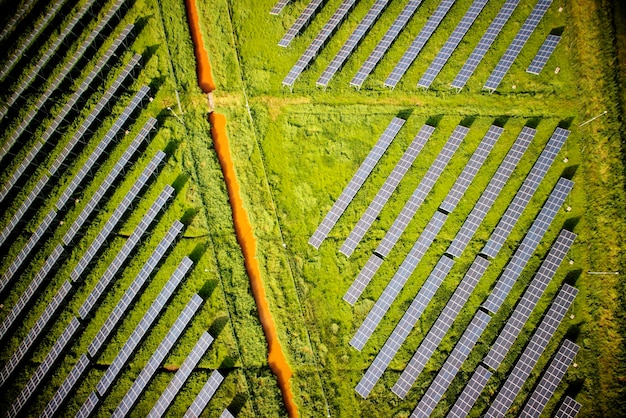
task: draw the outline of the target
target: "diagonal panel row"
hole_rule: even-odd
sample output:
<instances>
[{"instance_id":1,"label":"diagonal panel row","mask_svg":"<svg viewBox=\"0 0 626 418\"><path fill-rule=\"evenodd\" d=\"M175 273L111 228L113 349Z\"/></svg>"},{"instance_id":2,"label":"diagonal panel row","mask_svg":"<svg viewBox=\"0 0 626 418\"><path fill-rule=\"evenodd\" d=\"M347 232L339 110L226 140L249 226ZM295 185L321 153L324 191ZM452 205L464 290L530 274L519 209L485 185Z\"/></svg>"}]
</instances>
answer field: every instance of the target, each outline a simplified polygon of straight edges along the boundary
<instances>
[{"instance_id":1,"label":"diagonal panel row","mask_svg":"<svg viewBox=\"0 0 626 418\"><path fill-rule=\"evenodd\" d=\"M321 9L322 5L322 0L311 0L309 4L305 8L301 14L294 23L288 30L283 37L279 42L278 45L282 47L287 47L291 42L312 20L314 15L317 11Z\"/></svg>"}]
</instances>

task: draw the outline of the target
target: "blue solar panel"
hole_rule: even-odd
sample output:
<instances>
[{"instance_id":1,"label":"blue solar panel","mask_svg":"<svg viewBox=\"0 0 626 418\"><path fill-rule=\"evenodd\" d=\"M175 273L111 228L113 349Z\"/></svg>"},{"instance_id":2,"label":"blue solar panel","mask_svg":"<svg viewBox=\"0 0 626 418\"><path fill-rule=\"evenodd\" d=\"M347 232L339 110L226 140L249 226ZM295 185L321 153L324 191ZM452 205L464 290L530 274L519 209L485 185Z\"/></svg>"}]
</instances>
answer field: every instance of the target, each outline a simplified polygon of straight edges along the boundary
<instances>
[{"instance_id":1,"label":"blue solar panel","mask_svg":"<svg viewBox=\"0 0 626 418\"><path fill-rule=\"evenodd\" d=\"M45 173L40 179L20 206L15 214L11 218L0 234L0 247L12 235L18 225L22 222L24 217L30 209L32 204L38 199L42 197L41 192L47 184L50 179Z\"/></svg>"},{"instance_id":2,"label":"blue solar panel","mask_svg":"<svg viewBox=\"0 0 626 418\"><path fill-rule=\"evenodd\" d=\"M211 375L199 393L196 397L184 416L184 418L196 418L200 416L210 400L219 387L223 380L223 377L216 369ZM225 410L222 415L223 416L227 411Z\"/></svg>"},{"instance_id":3,"label":"blue solar panel","mask_svg":"<svg viewBox=\"0 0 626 418\"><path fill-rule=\"evenodd\" d=\"M560 36L550 34L541 46L536 55L529 66L526 71L532 74L538 75L542 70L558 44L561 38Z\"/></svg>"},{"instance_id":4,"label":"blue solar panel","mask_svg":"<svg viewBox=\"0 0 626 418\"><path fill-rule=\"evenodd\" d=\"M43 146L43 142L37 141L29 151L24 158L20 164L15 170L12 174L7 182L3 186L1 191L0 189L0 202L4 201L10 192L16 185L18 181L31 165L35 160L41 150Z\"/></svg>"},{"instance_id":5,"label":"blue solar panel","mask_svg":"<svg viewBox=\"0 0 626 418\"><path fill-rule=\"evenodd\" d=\"M313 18L316 11L320 10L323 5L321 0L311 0L309 4L305 8L301 14L294 23L288 30L283 37L279 42L278 45L283 47L287 47L296 36L303 31L304 28L310 23Z\"/></svg>"},{"instance_id":6,"label":"blue solar panel","mask_svg":"<svg viewBox=\"0 0 626 418\"><path fill-rule=\"evenodd\" d=\"M291 0L279 0L272 9L271 8L270 14L274 15L278 15Z\"/></svg>"},{"instance_id":7,"label":"blue solar panel","mask_svg":"<svg viewBox=\"0 0 626 418\"><path fill-rule=\"evenodd\" d=\"M74 391L79 383L83 378L88 370L90 363L90 361L86 354L82 354L79 360L72 369L62 384L55 393L51 400L48 403L40 416L42 418L53 418L65 402L70 393Z\"/></svg>"},{"instance_id":8,"label":"blue solar panel","mask_svg":"<svg viewBox=\"0 0 626 418\"><path fill-rule=\"evenodd\" d=\"M566 396L563 402L555 413L554 418L572 418L576 417L580 410L582 405L569 396Z\"/></svg>"}]
</instances>

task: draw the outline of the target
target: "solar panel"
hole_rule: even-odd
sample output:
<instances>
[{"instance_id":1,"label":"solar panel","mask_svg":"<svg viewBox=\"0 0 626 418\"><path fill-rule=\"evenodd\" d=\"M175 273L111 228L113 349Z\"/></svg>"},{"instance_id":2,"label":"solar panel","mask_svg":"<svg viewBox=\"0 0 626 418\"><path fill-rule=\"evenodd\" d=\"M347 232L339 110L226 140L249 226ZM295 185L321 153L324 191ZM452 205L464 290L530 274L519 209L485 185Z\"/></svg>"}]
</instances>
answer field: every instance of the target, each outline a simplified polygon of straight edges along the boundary
<instances>
[{"instance_id":1,"label":"solar panel","mask_svg":"<svg viewBox=\"0 0 626 418\"><path fill-rule=\"evenodd\" d=\"M15 214L11 218L0 234L0 247L9 238L23 218L29 210L34 201L40 197L41 192L48 183L49 179L48 175L43 175L20 206Z\"/></svg>"},{"instance_id":2,"label":"solar panel","mask_svg":"<svg viewBox=\"0 0 626 418\"><path fill-rule=\"evenodd\" d=\"M450 213L455 209L462 197L480 169L504 130L496 125L492 125L486 133L470 159L457 179L439 208L443 211Z\"/></svg>"},{"instance_id":3,"label":"solar panel","mask_svg":"<svg viewBox=\"0 0 626 418\"><path fill-rule=\"evenodd\" d=\"M154 173L165 156L162 151L158 151L157 153L138 177L128 193L124 197L122 201L116 208L113 213L99 233L83 255L70 275L73 281L78 281L83 273L87 268L89 264L99 251L101 247L113 231L115 227L119 222L124 214L129 209L131 204L142 189L148 180Z\"/></svg>"},{"instance_id":4,"label":"solar panel","mask_svg":"<svg viewBox=\"0 0 626 418\"><path fill-rule=\"evenodd\" d=\"M566 396L563 402L555 413L554 418L574 418L579 412L582 406L582 405L570 397Z\"/></svg>"},{"instance_id":5,"label":"solar panel","mask_svg":"<svg viewBox=\"0 0 626 418\"><path fill-rule=\"evenodd\" d=\"M3 185L2 190L0 190L0 202L4 201L9 193L15 186L24 173L30 166L32 164L39 153L43 145L42 142L37 141L29 151L23 160L10 177L8 181Z\"/></svg>"},{"instance_id":6,"label":"solar panel","mask_svg":"<svg viewBox=\"0 0 626 418\"><path fill-rule=\"evenodd\" d=\"M349 257L354 251L356 247L369 229L408 170L434 131L434 127L425 124L420 130L392 171L381 188L357 223L339 251Z\"/></svg>"},{"instance_id":7,"label":"solar panel","mask_svg":"<svg viewBox=\"0 0 626 418\"><path fill-rule=\"evenodd\" d=\"M392 388L392 391L398 396L403 399L418 377L452 325L479 281L489 265L489 261L479 256L477 256L462 280L426 336L402 373L398 380Z\"/></svg>"},{"instance_id":8,"label":"solar panel","mask_svg":"<svg viewBox=\"0 0 626 418\"><path fill-rule=\"evenodd\" d=\"M208 404L212 397L219 387L223 380L223 376L216 370L214 370L200 392L196 397L184 416L184 418L194 418L199 417ZM227 411L225 410L222 416Z\"/></svg>"},{"instance_id":9,"label":"solar panel","mask_svg":"<svg viewBox=\"0 0 626 418\"><path fill-rule=\"evenodd\" d=\"M344 0L330 19L322 29L307 49L293 67L283 81L282 84L286 86L292 87L298 77L313 61L335 31L340 25L355 5L356 0Z\"/></svg>"},{"instance_id":10,"label":"solar panel","mask_svg":"<svg viewBox=\"0 0 626 418\"><path fill-rule=\"evenodd\" d=\"M309 4L305 8L301 14L294 23L288 30L283 37L279 42L278 45L283 47L287 47L296 36L303 31L303 30L312 20L316 11L320 10L323 5L321 0L311 0Z\"/></svg>"},{"instance_id":11,"label":"solar panel","mask_svg":"<svg viewBox=\"0 0 626 418\"><path fill-rule=\"evenodd\" d=\"M412 416L417 417L429 417L445 393L467 358L489 322L491 318L488 314L482 311L478 311L439 371L435 379L431 384L426 392L413 412Z\"/></svg>"},{"instance_id":12,"label":"solar panel","mask_svg":"<svg viewBox=\"0 0 626 418\"><path fill-rule=\"evenodd\" d=\"M37 0L26 0L24 3L20 4L15 14L5 23L3 28L0 34L0 42L4 42L14 31L17 26L23 19L33 8Z\"/></svg>"},{"instance_id":13,"label":"solar panel","mask_svg":"<svg viewBox=\"0 0 626 418\"><path fill-rule=\"evenodd\" d=\"M179 265L150 307L135 328L133 332L108 368L97 385L97 392L102 397L106 396L109 390L121 371L128 361L130 357L135 351L137 347L158 317L168 302L186 274L194 263L186 256Z\"/></svg>"},{"instance_id":14,"label":"solar panel","mask_svg":"<svg viewBox=\"0 0 626 418\"><path fill-rule=\"evenodd\" d=\"M351 81L350 85L360 88L367 77L373 70L402 30L406 25L415 12L422 0L409 0L409 1L380 41L356 74Z\"/></svg>"},{"instance_id":15,"label":"solar panel","mask_svg":"<svg viewBox=\"0 0 626 418\"><path fill-rule=\"evenodd\" d=\"M42 418L53 418L65 402L69 394L75 390L77 385L83 378L90 364L90 361L86 354L82 354L79 360L72 369L62 384L48 403L40 416Z\"/></svg>"},{"instance_id":16,"label":"solar panel","mask_svg":"<svg viewBox=\"0 0 626 418\"><path fill-rule=\"evenodd\" d=\"M92 358L96 358L102 347L119 324L125 315L131 304L135 299L158 264L182 230L184 225L177 219L168 231L165 236L160 242L133 281L99 330L97 335L93 339L90 344L87 351Z\"/></svg>"},{"instance_id":17,"label":"solar panel","mask_svg":"<svg viewBox=\"0 0 626 418\"><path fill-rule=\"evenodd\" d=\"M322 243L354 197L374 168L405 122L405 120L400 118L394 118L387 127L357 171L323 220L309 240L309 244L318 249Z\"/></svg>"},{"instance_id":18,"label":"solar panel","mask_svg":"<svg viewBox=\"0 0 626 418\"><path fill-rule=\"evenodd\" d=\"M438 288L447 275L454 264L453 260L443 255L433 270L396 327L381 349L361 380L357 385L355 390L364 398L368 396L375 385L389 365L392 360L412 330L424 311Z\"/></svg>"},{"instance_id":19,"label":"solar panel","mask_svg":"<svg viewBox=\"0 0 626 418\"><path fill-rule=\"evenodd\" d=\"M484 308L493 313L497 312L506 297L539 244L573 186L573 182L561 177L540 212L536 218L502 274L498 280L494 288L486 301L483 305Z\"/></svg>"},{"instance_id":20,"label":"solar panel","mask_svg":"<svg viewBox=\"0 0 626 418\"><path fill-rule=\"evenodd\" d=\"M512 404L537 362L566 313L577 294L578 290L566 283L561 289L521 355L507 379L495 398L485 416L490 417L504 416Z\"/></svg>"},{"instance_id":21,"label":"solar panel","mask_svg":"<svg viewBox=\"0 0 626 418\"><path fill-rule=\"evenodd\" d=\"M20 363L29 352L46 327L53 316L57 314L63 302L71 289L71 284L66 281L53 297L49 304L45 308L44 312L40 315L35 324L29 331L27 335L21 342L18 348L13 354L11 358L7 361L0 372L0 386L4 385Z\"/></svg>"},{"instance_id":22,"label":"solar panel","mask_svg":"<svg viewBox=\"0 0 626 418\"><path fill-rule=\"evenodd\" d=\"M420 87L429 88L432 83L449 59L452 54L458 46L484 7L488 0L474 0L474 1L454 30L444 45L417 84Z\"/></svg>"},{"instance_id":23,"label":"solar panel","mask_svg":"<svg viewBox=\"0 0 626 418\"><path fill-rule=\"evenodd\" d=\"M534 31L547 10L551 4L553 0L539 0L502 57L483 86L484 89L495 91L519 54L525 44Z\"/></svg>"},{"instance_id":24,"label":"solar panel","mask_svg":"<svg viewBox=\"0 0 626 418\"><path fill-rule=\"evenodd\" d=\"M100 400L95 392L91 392L90 394L77 413L75 418L89 418L93 413L99 404Z\"/></svg>"},{"instance_id":25,"label":"solar panel","mask_svg":"<svg viewBox=\"0 0 626 418\"><path fill-rule=\"evenodd\" d=\"M317 81L316 85L327 86L330 81L336 72L343 66L345 62L367 34L389 2L389 0L376 0L366 15L359 24L321 75Z\"/></svg>"},{"instance_id":26,"label":"solar panel","mask_svg":"<svg viewBox=\"0 0 626 418\"><path fill-rule=\"evenodd\" d=\"M456 401L452 408L447 415L448 418L465 418L469 413L475 402L484 388L492 373L481 365L479 365L461 394L458 396Z\"/></svg>"},{"instance_id":27,"label":"solar panel","mask_svg":"<svg viewBox=\"0 0 626 418\"><path fill-rule=\"evenodd\" d=\"M494 259L504 243L542 181L570 133L570 131L562 128L557 128L550 139L509 206L485 246L480 252Z\"/></svg>"},{"instance_id":28,"label":"solar panel","mask_svg":"<svg viewBox=\"0 0 626 418\"><path fill-rule=\"evenodd\" d=\"M404 286L441 229L448 216L440 212L436 212L433 216L401 265L383 292L350 342L353 347L360 351L363 347L401 290ZM422 303L421 299L415 303ZM449 261L443 261L442 262L449 263Z\"/></svg>"},{"instance_id":29,"label":"solar panel","mask_svg":"<svg viewBox=\"0 0 626 418\"><path fill-rule=\"evenodd\" d=\"M519 335L535 307L566 255L577 235L563 229L525 292L483 362L493 370L497 370L502 361Z\"/></svg>"},{"instance_id":30,"label":"solar panel","mask_svg":"<svg viewBox=\"0 0 626 418\"><path fill-rule=\"evenodd\" d=\"M519 417L529 417L538 418L544 410L547 403L553 395L554 392L564 376L569 366L579 350L579 346L568 340L565 340L556 355L552 360L536 388L535 388Z\"/></svg>"},{"instance_id":31,"label":"solar panel","mask_svg":"<svg viewBox=\"0 0 626 418\"><path fill-rule=\"evenodd\" d=\"M278 15L290 1L291 0L279 0L275 5L270 12L270 14L274 15Z\"/></svg>"},{"instance_id":32,"label":"solar panel","mask_svg":"<svg viewBox=\"0 0 626 418\"><path fill-rule=\"evenodd\" d=\"M179 338L203 302L202 298L195 293L189 302L181 312L177 319L161 342L136 379L112 415L113 417L118 418L127 416L165 358Z\"/></svg>"},{"instance_id":33,"label":"solar panel","mask_svg":"<svg viewBox=\"0 0 626 418\"><path fill-rule=\"evenodd\" d=\"M529 73L537 75L541 72L558 44L562 36L554 35L550 34L543 43L529 66L526 71Z\"/></svg>"},{"instance_id":34,"label":"solar panel","mask_svg":"<svg viewBox=\"0 0 626 418\"><path fill-rule=\"evenodd\" d=\"M466 219L464 223L446 252L456 257L460 257L462 253L467 246L506 183L534 137L536 130L528 127L524 127L511 147L479 199Z\"/></svg>"},{"instance_id":35,"label":"solar panel","mask_svg":"<svg viewBox=\"0 0 626 418\"><path fill-rule=\"evenodd\" d=\"M213 337L205 331L177 372L148 415L149 418L158 418L164 415L174 398L180 390L199 361L206 352L213 341Z\"/></svg>"},{"instance_id":36,"label":"solar panel","mask_svg":"<svg viewBox=\"0 0 626 418\"><path fill-rule=\"evenodd\" d=\"M495 39L506 23L519 3L519 0L507 0L501 8L497 15L490 25L469 57L465 62L463 66L451 84L451 87L461 90L465 85L492 45Z\"/></svg>"},{"instance_id":37,"label":"solar panel","mask_svg":"<svg viewBox=\"0 0 626 418\"><path fill-rule=\"evenodd\" d=\"M158 214L173 195L175 191L170 185L166 185L164 189L151 206L126 241L118 253L87 298L79 309L79 316L84 320L90 316L94 308L116 275L120 267L124 264L148 229Z\"/></svg>"},{"instance_id":38,"label":"solar panel","mask_svg":"<svg viewBox=\"0 0 626 418\"><path fill-rule=\"evenodd\" d=\"M416 58L437 28L456 0L441 0L437 8L428 20L423 28L414 40L383 84L387 87L394 88Z\"/></svg>"},{"instance_id":39,"label":"solar panel","mask_svg":"<svg viewBox=\"0 0 626 418\"><path fill-rule=\"evenodd\" d=\"M225 409L220 416L220 418L234 418L234 416L227 410L229 409Z\"/></svg>"}]
</instances>

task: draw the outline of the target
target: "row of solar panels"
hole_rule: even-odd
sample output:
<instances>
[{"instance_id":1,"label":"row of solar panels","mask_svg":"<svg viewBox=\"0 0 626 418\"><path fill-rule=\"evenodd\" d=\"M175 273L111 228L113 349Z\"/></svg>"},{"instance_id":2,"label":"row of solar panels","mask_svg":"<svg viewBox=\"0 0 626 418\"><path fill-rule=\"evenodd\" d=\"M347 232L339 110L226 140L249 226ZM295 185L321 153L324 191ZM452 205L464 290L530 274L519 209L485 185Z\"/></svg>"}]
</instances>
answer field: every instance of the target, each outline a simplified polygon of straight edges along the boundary
<instances>
[{"instance_id":1,"label":"row of solar panels","mask_svg":"<svg viewBox=\"0 0 626 418\"><path fill-rule=\"evenodd\" d=\"M441 0L438 6L387 78L384 83L387 87L394 88L430 39L456 0ZM484 88L492 91L496 89L550 5L553 0L539 0L485 84ZM418 87L428 88L440 72L471 27L488 0L475 0L449 37L418 83ZM389 0L377 0L317 80L317 85L326 87L336 72L340 69L369 31L387 5ZM451 85L453 88L462 89L488 50L519 3L519 0L507 0ZM423 0L412 0L407 4L356 74L350 83L359 89L367 77L373 70L418 8ZM292 87L296 79L313 61L351 9L354 2L345 0L290 71L283 81L283 85ZM280 41L279 46L286 47L307 25L322 6L320 0L312 0ZM558 42L559 36L550 35L544 43L528 68L529 73L538 74L546 63Z\"/></svg>"}]
</instances>

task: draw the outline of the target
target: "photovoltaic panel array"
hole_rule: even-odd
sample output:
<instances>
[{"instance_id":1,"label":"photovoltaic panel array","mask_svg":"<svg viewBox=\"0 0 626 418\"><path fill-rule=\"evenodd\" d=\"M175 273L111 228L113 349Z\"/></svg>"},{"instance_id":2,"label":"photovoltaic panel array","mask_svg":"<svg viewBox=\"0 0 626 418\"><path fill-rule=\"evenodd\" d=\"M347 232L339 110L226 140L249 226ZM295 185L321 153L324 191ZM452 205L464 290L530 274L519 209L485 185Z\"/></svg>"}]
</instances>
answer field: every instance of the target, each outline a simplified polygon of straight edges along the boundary
<instances>
[{"instance_id":1,"label":"photovoltaic panel array","mask_svg":"<svg viewBox=\"0 0 626 418\"><path fill-rule=\"evenodd\" d=\"M373 70L408 22L415 12L423 0L409 0L409 1L380 41L376 46L372 53L368 57L357 73L350 82L350 85L360 88L367 77Z\"/></svg>"},{"instance_id":2,"label":"photovoltaic panel array","mask_svg":"<svg viewBox=\"0 0 626 418\"><path fill-rule=\"evenodd\" d=\"M474 49L470 56L465 62L463 66L451 84L451 87L461 90L465 85L492 45L495 39L511 16L519 3L519 0L506 0L506 1Z\"/></svg>"},{"instance_id":3,"label":"photovoltaic panel array","mask_svg":"<svg viewBox=\"0 0 626 418\"><path fill-rule=\"evenodd\" d=\"M510 374L486 413L485 417L503 417L511 406L522 387L526 381L573 301L578 291L578 290L566 283L561 289L521 355Z\"/></svg>"},{"instance_id":4,"label":"photovoltaic panel array","mask_svg":"<svg viewBox=\"0 0 626 418\"><path fill-rule=\"evenodd\" d=\"M283 37L279 42L278 45L283 47L287 47L296 36L310 23L313 18L315 13L320 10L323 4L322 0L311 0L300 15L293 24L288 30Z\"/></svg>"},{"instance_id":5,"label":"photovoltaic panel array","mask_svg":"<svg viewBox=\"0 0 626 418\"><path fill-rule=\"evenodd\" d=\"M19 415L23 408L29 401L33 393L38 389L42 382L50 372L58 361L59 357L66 349L68 345L74 338L80 327L80 323L75 316L55 343L44 359L18 396L7 413L7 417L15 417Z\"/></svg>"},{"instance_id":6,"label":"photovoltaic panel array","mask_svg":"<svg viewBox=\"0 0 626 418\"><path fill-rule=\"evenodd\" d=\"M52 398L46 406L40 416L40 418L53 418L65 402L69 394L74 391L77 384L84 376L90 364L90 361L86 354L82 354L79 360L72 369L65 380L55 393Z\"/></svg>"},{"instance_id":7,"label":"photovoltaic panel array","mask_svg":"<svg viewBox=\"0 0 626 418\"><path fill-rule=\"evenodd\" d=\"M524 418L538 418L542 413L547 403L553 395L564 376L568 368L579 350L579 346L569 340L565 340L554 358L553 358L539 383L532 393L520 416Z\"/></svg>"},{"instance_id":8,"label":"photovoltaic panel array","mask_svg":"<svg viewBox=\"0 0 626 418\"><path fill-rule=\"evenodd\" d=\"M383 84L387 87L394 88L416 58L437 28L456 0L442 0L423 28L404 54L398 63L387 78Z\"/></svg>"},{"instance_id":9,"label":"photovoltaic panel array","mask_svg":"<svg viewBox=\"0 0 626 418\"><path fill-rule=\"evenodd\" d=\"M38 292L39 288L43 282L48 276L55 266L64 249L59 243L48 257L41 268L35 276L27 288L22 294L17 302L13 306L8 314L0 325L0 342L16 322L22 315L25 308L30 305L32 299Z\"/></svg>"},{"instance_id":10,"label":"photovoltaic panel array","mask_svg":"<svg viewBox=\"0 0 626 418\"><path fill-rule=\"evenodd\" d=\"M360 351L364 346L395 299L402 289L441 229L448 216L440 212L435 212L429 223L425 228L405 259L383 292L350 342L353 347Z\"/></svg>"},{"instance_id":11,"label":"photovoltaic panel array","mask_svg":"<svg viewBox=\"0 0 626 418\"><path fill-rule=\"evenodd\" d=\"M506 183L536 134L536 130L528 127L524 127L511 147L479 199L466 219L464 223L446 252L456 257L460 257L462 253L469 243L471 239L482 222Z\"/></svg>"},{"instance_id":12,"label":"photovoltaic panel array","mask_svg":"<svg viewBox=\"0 0 626 418\"><path fill-rule=\"evenodd\" d=\"M496 371L520 333L554 275L567 254L576 237L574 233L563 229L525 292L484 360L483 363Z\"/></svg>"},{"instance_id":13,"label":"photovoltaic panel array","mask_svg":"<svg viewBox=\"0 0 626 418\"><path fill-rule=\"evenodd\" d=\"M526 71L529 73L537 75L540 73L545 66L548 60L554 51L560 40L562 36L554 35L550 34L543 43L529 66Z\"/></svg>"},{"instance_id":14,"label":"photovoltaic panel array","mask_svg":"<svg viewBox=\"0 0 626 418\"><path fill-rule=\"evenodd\" d=\"M158 264L182 230L184 226L181 222L177 220L168 231L165 236L160 242L126 291L91 342L87 351L92 358L96 358L102 347L119 324L129 308Z\"/></svg>"},{"instance_id":15,"label":"photovoltaic panel array","mask_svg":"<svg viewBox=\"0 0 626 418\"><path fill-rule=\"evenodd\" d=\"M58 311L71 289L71 284L66 281L53 297L49 304L46 307L44 311L37 320L35 324L29 331L27 335L21 342L16 351L0 371L0 387L4 385L20 363L33 347L33 346L49 323L52 317L56 315Z\"/></svg>"},{"instance_id":16,"label":"photovoltaic panel array","mask_svg":"<svg viewBox=\"0 0 626 418\"><path fill-rule=\"evenodd\" d=\"M135 54L116 79L108 88L96 105L64 147L50 167L49 171L50 175L54 176L65 162L67 158L74 149L79 141L84 141L83 137L86 133L94 131L97 125L100 121L99 119L104 109L108 107L110 103L121 91L123 86L130 80L134 79L136 70L141 67L141 55Z\"/></svg>"},{"instance_id":17,"label":"photovoltaic panel array","mask_svg":"<svg viewBox=\"0 0 626 418\"><path fill-rule=\"evenodd\" d=\"M504 129L493 124L484 136L477 148L450 190L439 208L443 211L450 213L454 210L478 172L503 132Z\"/></svg>"},{"instance_id":18,"label":"photovoltaic panel array","mask_svg":"<svg viewBox=\"0 0 626 418\"><path fill-rule=\"evenodd\" d=\"M555 414L553 418L572 418L576 417L580 410L582 405L567 395L564 400Z\"/></svg>"},{"instance_id":19,"label":"photovoltaic panel array","mask_svg":"<svg viewBox=\"0 0 626 418\"><path fill-rule=\"evenodd\" d=\"M573 186L574 182L561 177L540 212L536 218L502 274L498 280L494 288L483 305L483 308L493 313L497 312L532 255L548 229Z\"/></svg>"},{"instance_id":20,"label":"photovoltaic panel array","mask_svg":"<svg viewBox=\"0 0 626 418\"><path fill-rule=\"evenodd\" d=\"M37 141L29 151L24 158L20 164L12 174L7 182L3 186L1 191L0 189L0 202L4 201L4 200L8 195L10 191L14 188L18 181L34 161L43 146L43 142Z\"/></svg>"},{"instance_id":21,"label":"photovoltaic panel array","mask_svg":"<svg viewBox=\"0 0 626 418\"><path fill-rule=\"evenodd\" d=\"M59 211L63 208L71 196L75 193L79 186L92 171L92 169L102 155L123 129L126 124L130 121L133 114L141 106L143 101L147 98L150 90L148 86L143 86L134 96L126 107L118 117L78 172L74 177L69 185L67 186L55 205Z\"/></svg>"},{"instance_id":22,"label":"photovoltaic panel array","mask_svg":"<svg viewBox=\"0 0 626 418\"><path fill-rule=\"evenodd\" d=\"M471 6L458 24L442 48L418 82L417 87L429 88L432 83L445 65L468 31L484 7L488 0L474 0Z\"/></svg>"},{"instance_id":23,"label":"photovoltaic panel array","mask_svg":"<svg viewBox=\"0 0 626 418\"><path fill-rule=\"evenodd\" d=\"M82 406L77 413L75 418L88 418L92 415L99 404L100 400L95 392L91 392Z\"/></svg>"},{"instance_id":24,"label":"photovoltaic panel array","mask_svg":"<svg viewBox=\"0 0 626 418\"><path fill-rule=\"evenodd\" d=\"M274 15L278 15L291 0L279 0L275 5L270 12L270 14Z\"/></svg>"},{"instance_id":25,"label":"photovoltaic panel array","mask_svg":"<svg viewBox=\"0 0 626 418\"><path fill-rule=\"evenodd\" d=\"M97 392L102 397L106 396L111 386L118 376L139 344L150 329L168 302L186 274L193 264L189 258L185 257L172 275L155 300L148 309L136 327L133 332L115 358L97 385ZM89 407L84 405L82 407Z\"/></svg>"},{"instance_id":26,"label":"photovoltaic panel array","mask_svg":"<svg viewBox=\"0 0 626 418\"><path fill-rule=\"evenodd\" d=\"M199 361L206 352L213 341L213 337L205 331L177 372L148 415L149 418L159 418L163 416L169 407L174 398L178 393Z\"/></svg>"},{"instance_id":27,"label":"photovoltaic panel array","mask_svg":"<svg viewBox=\"0 0 626 418\"><path fill-rule=\"evenodd\" d=\"M454 264L453 260L443 255L429 276L410 306L407 310L382 348L356 387L356 392L360 394L363 398L367 397L386 369L410 333L444 279L447 275Z\"/></svg>"},{"instance_id":28,"label":"photovoltaic panel array","mask_svg":"<svg viewBox=\"0 0 626 418\"><path fill-rule=\"evenodd\" d=\"M0 234L0 246L2 246L12 234L17 226L22 222L23 218L30 209L32 204L40 197L42 191L47 184L50 178L44 174L22 203L15 214L11 218Z\"/></svg>"},{"instance_id":29,"label":"photovoltaic panel array","mask_svg":"<svg viewBox=\"0 0 626 418\"><path fill-rule=\"evenodd\" d=\"M163 361L174 345L178 340L189 323L203 302L202 298L195 293L190 301L181 312L176 321L172 326L142 370L112 415L113 417L118 418L127 416Z\"/></svg>"},{"instance_id":30,"label":"photovoltaic panel array","mask_svg":"<svg viewBox=\"0 0 626 418\"><path fill-rule=\"evenodd\" d=\"M509 206L485 246L481 251L481 253L490 257L495 258L501 248L539 186L570 133L570 131L562 128L557 128L553 134Z\"/></svg>"},{"instance_id":31,"label":"photovoltaic panel array","mask_svg":"<svg viewBox=\"0 0 626 418\"><path fill-rule=\"evenodd\" d=\"M491 319L490 315L482 311L478 311L439 371L435 379L431 384L426 392L413 412L411 417L429 417L449 387L452 381L460 369Z\"/></svg>"},{"instance_id":32,"label":"photovoltaic panel array","mask_svg":"<svg viewBox=\"0 0 626 418\"><path fill-rule=\"evenodd\" d=\"M234 416L227 410L229 409L225 409L220 416L220 418L234 418Z\"/></svg>"},{"instance_id":33,"label":"photovoltaic panel array","mask_svg":"<svg viewBox=\"0 0 626 418\"><path fill-rule=\"evenodd\" d=\"M96 192L91 198L72 225L63 238L63 243L68 246L84 224L94 211L99 206L102 199L119 178L126 168L143 141L149 137L150 133L156 126L157 120L151 117L144 125L133 141L128 147L104 180Z\"/></svg>"},{"instance_id":34,"label":"photovoltaic panel array","mask_svg":"<svg viewBox=\"0 0 626 418\"><path fill-rule=\"evenodd\" d=\"M83 273L87 268L89 264L99 251L102 246L114 229L144 186L148 180L155 172L160 164L166 156L162 151L158 151L157 153L142 172L133 185L130 190L124 197L122 201L116 208L113 213L104 226L83 255L70 275L73 281L78 281Z\"/></svg>"},{"instance_id":35,"label":"photovoltaic panel array","mask_svg":"<svg viewBox=\"0 0 626 418\"><path fill-rule=\"evenodd\" d=\"M153 222L155 218L163 209L168 200L172 197L175 191L170 185L166 185L164 189L151 206L126 241L118 253L87 298L79 309L79 315L81 319L86 320L91 314L96 305L115 277L118 271L124 264L148 229Z\"/></svg>"},{"instance_id":36,"label":"photovoltaic panel array","mask_svg":"<svg viewBox=\"0 0 626 418\"><path fill-rule=\"evenodd\" d=\"M394 118L387 127L355 174L341 194L317 229L309 240L309 244L318 249L322 243L354 197L397 134L405 122L405 120L400 118Z\"/></svg>"},{"instance_id":37,"label":"photovoltaic panel array","mask_svg":"<svg viewBox=\"0 0 626 418\"><path fill-rule=\"evenodd\" d=\"M538 0L537 3L502 57L483 86L484 89L495 91L519 54L523 47L534 31L547 10L551 4L553 0Z\"/></svg>"},{"instance_id":38,"label":"photovoltaic panel array","mask_svg":"<svg viewBox=\"0 0 626 418\"><path fill-rule=\"evenodd\" d=\"M334 75L343 66L345 62L363 39L374 24L389 2L389 0L376 0L366 15L327 67L317 81L316 85L327 86Z\"/></svg>"},{"instance_id":39,"label":"photovoltaic panel array","mask_svg":"<svg viewBox=\"0 0 626 418\"><path fill-rule=\"evenodd\" d=\"M184 416L184 418L195 418L200 416L219 387L224 378L217 370L214 370L200 392L196 397ZM227 411L225 410L222 416Z\"/></svg>"},{"instance_id":40,"label":"photovoltaic panel array","mask_svg":"<svg viewBox=\"0 0 626 418\"><path fill-rule=\"evenodd\" d=\"M454 322L489 265L489 261L479 256L474 261L451 297L443 310L402 373L392 390L398 396L404 399L409 390L423 370L437 348Z\"/></svg>"},{"instance_id":41,"label":"photovoltaic panel array","mask_svg":"<svg viewBox=\"0 0 626 418\"><path fill-rule=\"evenodd\" d=\"M281 84L292 87L299 75L313 62L317 55L343 21L354 6L357 0L344 0L334 14L322 29L290 71Z\"/></svg>"},{"instance_id":42,"label":"photovoltaic panel array","mask_svg":"<svg viewBox=\"0 0 626 418\"><path fill-rule=\"evenodd\" d=\"M436 128L429 125L424 125L417 134L380 189L342 246L340 252L349 257L373 223L404 176L415 160Z\"/></svg>"},{"instance_id":43,"label":"photovoltaic panel array","mask_svg":"<svg viewBox=\"0 0 626 418\"><path fill-rule=\"evenodd\" d=\"M447 418L465 418L469 413L475 402L484 388L492 373L487 369L481 365L479 365L461 394L457 398L456 402L448 413Z\"/></svg>"},{"instance_id":44,"label":"photovoltaic panel array","mask_svg":"<svg viewBox=\"0 0 626 418\"><path fill-rule=\"evenodd\" d=\"M6 22L3 28L0 32L0 42L2 42L8 37L12 34L17 26L22 20L32 9L36 2L36 0L27 0L20 4L17 9L15 14Z\"/></svg>"}]
</instances>

